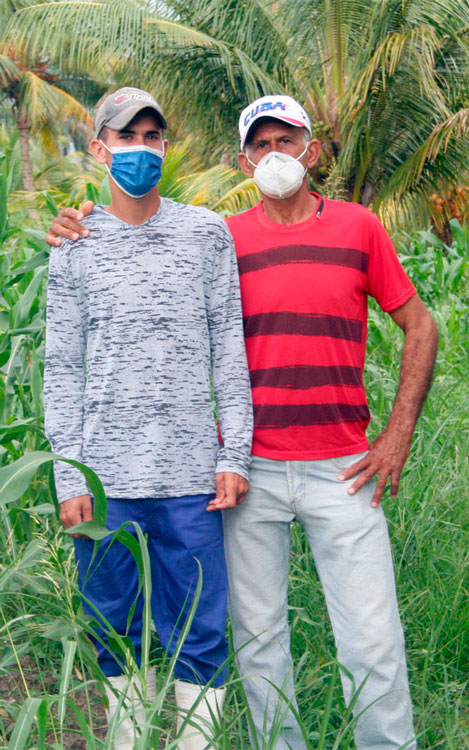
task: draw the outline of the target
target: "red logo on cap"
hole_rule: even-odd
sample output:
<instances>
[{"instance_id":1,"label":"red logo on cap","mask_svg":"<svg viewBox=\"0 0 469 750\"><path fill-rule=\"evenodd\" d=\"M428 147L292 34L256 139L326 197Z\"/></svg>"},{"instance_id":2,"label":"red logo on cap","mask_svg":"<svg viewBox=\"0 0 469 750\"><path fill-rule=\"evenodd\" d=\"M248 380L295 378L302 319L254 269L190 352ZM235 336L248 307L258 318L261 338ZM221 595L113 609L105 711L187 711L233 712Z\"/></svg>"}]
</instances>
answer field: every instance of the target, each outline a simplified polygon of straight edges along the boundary
<instances>
[{"instance_id":1,"label":"red logo on cap","mask_svg":"<svg viewBox=\"0 0 469 750\"><path fill-rule=\"evenodd\" d=\"M124 94L123 94L119 96L115 99L115 104L117 104L121 103L126 99L126 95Z\"/></svg>"}]
</instances>

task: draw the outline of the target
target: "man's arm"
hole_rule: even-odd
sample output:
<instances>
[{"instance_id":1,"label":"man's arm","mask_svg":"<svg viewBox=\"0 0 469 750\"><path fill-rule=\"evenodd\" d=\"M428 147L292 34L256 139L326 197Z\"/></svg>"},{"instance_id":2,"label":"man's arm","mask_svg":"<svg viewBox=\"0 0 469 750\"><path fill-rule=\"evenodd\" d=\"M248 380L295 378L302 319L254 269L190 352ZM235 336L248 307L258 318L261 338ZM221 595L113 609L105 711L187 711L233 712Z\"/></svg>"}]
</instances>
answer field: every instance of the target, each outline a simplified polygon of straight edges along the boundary
<instances>
[{"instance_id":1,"label":"man's arm","mask_svg":"<svg viewBox=\"0 0 469 750\"><path fill-rule=\"evenodd\" d=\"M89 236L89 229L79 224L84 218L92 213L94 206L93 201L86 201L81 205L79 210L69 207L61 210L53 222L46 237L46 242L52 246L60 246L62 243L60 236L74 241L78 240L80 236L85 237Z\"/></svg>"},{"instance_id":2,"label":"man's arm","mask_svg":"<svg viewBox=\"0 0 469 750\"><path fill-rule=\"evenodd\" d=\"M226 227L222 224L217 242L217 254L214 261L207 303L208 323L209 327L214 391L223 443L218 455L216 473L217 492L215 498L208 506L207 510L217 510L233 507L243 501L248 491L248 473L251 451L253 419L251 390L245 350L238 270L233 241Z\"/></svg>"},{"instance_id":3,"label":"man's arm","mask_svg":"<svg viewBox=\"0 0 469 750\"><path fill-rule=\"evenodd\" d=\"M73 270L70 266L68 253L61 250L51 252L47 298L46 351L44 377L44 405L46 434L54 452L65 457L81 461L82 455L85 338L83 318ZM55 462L54 471L58 500L61 505L60 518L66 528L85 520L92 520L91 501L85 479L78 470L62 462Z\"/></svg>"},{"instance_id":4,"label":"man's arm","mask_svg":"<svg viewBox=\"0 0 469 750\"><path fill-rule=\"evenodd\" d=\"M416 422L430 387L436 354L438 334L436 324L418 295L414 296L401 306L389 313L405 334L398 391L387 426L383 432L374 440L366 457L341 473L338 479L347 480L360 473L359 477L348 489L348 494L353 494L374 476L378 475L377 485L371 502L372 508L379 505L389 476L391 481L391 497L397 496L401 472L410 452L411 441Z\"/></svg>"}]
</instances>

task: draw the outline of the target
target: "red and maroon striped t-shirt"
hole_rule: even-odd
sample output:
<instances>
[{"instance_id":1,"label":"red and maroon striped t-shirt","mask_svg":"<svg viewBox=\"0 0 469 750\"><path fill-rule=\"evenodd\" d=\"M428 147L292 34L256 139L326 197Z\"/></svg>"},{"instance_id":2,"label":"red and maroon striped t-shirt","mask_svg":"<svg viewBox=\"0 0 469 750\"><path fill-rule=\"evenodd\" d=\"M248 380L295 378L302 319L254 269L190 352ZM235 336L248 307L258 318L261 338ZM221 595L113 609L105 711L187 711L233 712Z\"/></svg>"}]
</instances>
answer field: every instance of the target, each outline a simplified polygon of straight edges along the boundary
<instances>
[{"instance_id":1,"label":"red and maroon striped t-shirt","mask_svg":"<svg viewBox=\"0 0 469 750\"><path fill-rule=\"evenodd\" d=\"M252 454L268 458L287 460L311 460L353 454L367 449L366 428L369 422L369 412L362 377L366 346L367 296L372 295L384 310L389 312L402 305L415 294L415 289L401 266L391 240L379 221L369 210L358 204L323 199L318 196L317 211L305 221L292 225L280 225L266 218L261 204L227 220L236 248L239 266L247 353L252 385L255 422Z\"/></svg>"}]
</instances>

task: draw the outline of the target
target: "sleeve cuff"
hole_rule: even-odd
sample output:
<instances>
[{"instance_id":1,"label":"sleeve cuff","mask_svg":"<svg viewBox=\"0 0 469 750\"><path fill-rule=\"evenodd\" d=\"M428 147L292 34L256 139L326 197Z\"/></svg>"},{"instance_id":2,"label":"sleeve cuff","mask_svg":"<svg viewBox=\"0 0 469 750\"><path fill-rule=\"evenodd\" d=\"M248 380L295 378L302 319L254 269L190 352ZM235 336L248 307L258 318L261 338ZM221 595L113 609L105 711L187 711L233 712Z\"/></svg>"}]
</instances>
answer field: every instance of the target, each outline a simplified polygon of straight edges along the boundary
<instances>
[{"instance_id":1,"label":"sleeve cuff","mask_svg":"<svg viewBox=\"0 0 469 750\"><path fill-rule=\"evenodd\" d=\"M219 473L228 472L237 474L241 476L248 481L249 479L249 469L250 459L245 463L241 464L238 462L233 462L226 458L222 458L217 461L216 469L215 473Z\"/></svg>"}]
</instances>

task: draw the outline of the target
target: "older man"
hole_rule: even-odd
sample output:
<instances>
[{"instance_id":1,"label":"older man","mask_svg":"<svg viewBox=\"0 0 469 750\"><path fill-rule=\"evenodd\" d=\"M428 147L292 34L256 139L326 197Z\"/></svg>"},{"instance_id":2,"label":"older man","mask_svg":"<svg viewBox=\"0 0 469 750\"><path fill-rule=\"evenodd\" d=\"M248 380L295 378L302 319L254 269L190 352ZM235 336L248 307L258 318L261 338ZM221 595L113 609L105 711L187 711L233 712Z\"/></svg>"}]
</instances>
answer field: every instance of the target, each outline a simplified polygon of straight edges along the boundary
<instances>
[{"instance_id":1,"label":"older man","mask_svg":"<svg viewBox=\"0 0 469 750\"><path fill-rule=\"evenodd\" d=\"M297 519L304 527L323 587L336 641L346 702L354 696L355 738L359 750L415 748L402 630L397 605L392 561L386 523L380 503L387 479L391 477L391 496L397 493L400 474L409 452L413 430L430 382L437 340L436 326L400 265L390 239L377 218L361 205L329 200L308 191L306 172L319 158L320 144L312 138L309 116L297 102L287 96L268 96L251 103L240 117L240 168L259 185L263 199L258 206L227 221L236 245L241 283L245 336L253 393L255 424L249 493L238 515L231 512L224 518L231 616L240 669L259 738L272 727L282 727L273 747L303 749L306 745L293 713L295 706L287 613L287 591L290 524ZM368 294L374 297L405 333L399 389L386 430L369 446L364 432L370 420L362 378L365 355ZM280 699L278 690L288 697L290 707ZM252 570L263 571L253 578Z\"/></svg>"}]
</instances>

